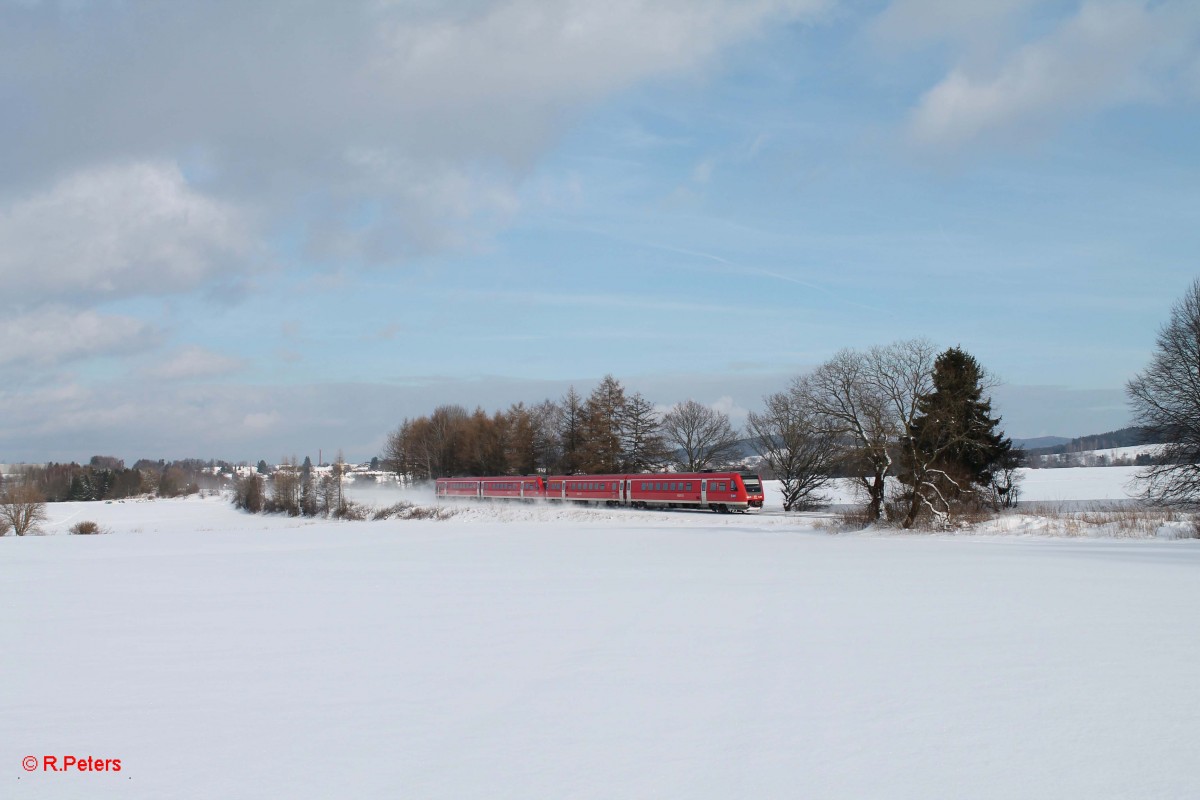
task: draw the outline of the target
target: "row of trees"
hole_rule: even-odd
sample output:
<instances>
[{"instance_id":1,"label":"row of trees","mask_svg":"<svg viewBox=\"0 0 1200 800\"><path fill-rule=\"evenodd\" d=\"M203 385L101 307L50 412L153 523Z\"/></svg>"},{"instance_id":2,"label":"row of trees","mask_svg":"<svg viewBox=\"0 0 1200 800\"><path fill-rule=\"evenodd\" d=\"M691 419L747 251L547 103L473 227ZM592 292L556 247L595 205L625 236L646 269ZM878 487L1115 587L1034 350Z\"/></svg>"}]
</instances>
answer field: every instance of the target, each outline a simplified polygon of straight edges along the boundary
<instances>
[{"instance_id":1,"label":"row of trees","mask_svg":"<svg viewBox=\"0 0 1200 800\"><path fill-rule=\"evenodd\" d=\"M683 471L727 467L741 455L740 441L727 415L690 400L660 414L653 403L639 393L630 393L610 374L584 399L572 388L559 401L547 400L531 407L521 403L490 415L478 408L473 414L457 404L438 407L430 415L406 420L387 437L383 464L408 480L422 480L454 475L555 474L593 474L652 471L670 466Z\"/></svg>"},{"instance_id":2,"label":"row of trees","mask_svg":"<svg viewBox=\"0 0 1200 800\"><path fill-rule=\"evenodd\" d=\"M942 522L964 507L1012 505L1016 501L1019 454L1000 431L984 393L990 385L986 373L973 357L956 347L939 354L926 340L910 340L864 351L844 350L811 372L796 378L787 390L764 397L763 410L748 415L745 436L768 472L781 480L785 510L812 508L828 502L821 491L834 476L850 476L864 489L867 518L878 521L886 513L888 478L898 479L905 489L893 504L904 527L912 527L923 514ZM742 456L742 442L727 415L690 400L661 413L639 393L629 394L611 374L584 400L572 389L558 402L548 400L530 408L520 403L490 416L479 408L472 414L458 406L442 406L427 417L407 420L387 438L384 464L406 478L417 480L456 475L551 474L592 474L652 471L666 468L688 471L729 467Z\"/></svg>"},{"instance_id":3,"label":"row of trees","mask_svg":"<svg viewBox=\"0 0 1200 800\"><path fill-rule=\"evenodd\" d=\"M352 505L345 495L344 484L349 467L340 452L331 469L318 477L309 459L298 465L294 457L285 459L268 477L257 471L245 475L235 482L233 500L234 506L253 513L285 513L291 516L303 516L344 517L352 510Z\"/></svg>"},{"instance_id":4,"label":"row of trees","mask_svg":"<svg viewBox=\"0 0 1200 800\"><path fill-rule=\"evenodd\" d=\"M847 349L792 382L788 390L765 397L763 411L749 414L747 425L754 444L781 483L785 509L810 508L826 502L821 492L835 474L854 478L866 498L867 519L880 521L887 510L888 477L897 479L904 489L894 500L893 510L902 526L911 528L924 513L941 523L965 508L1010 506L1016 503L1019 454L999 429L999 419L991 416L990 400L983 397L990 380L975 358L957 347L938 353L928 341L917 339L861 351Z\"/></svg>"},{"instance_id":5,"label":"row of trees","mask_svg":"<svg viewBox=\"0 0 1200 800\"><path fill-rule=\"evenodd\" d=\"M222 477L213 474L213 463L192 459L168 462L142 459L127 469L123 460L109 456L93 456L88 464L66 463L52 463L24 468L20 481L35 486L47 502L113 500L149 494L170 497L196 493L202 489L219 489L223 483Z\"/></svg>"}]
</instances>

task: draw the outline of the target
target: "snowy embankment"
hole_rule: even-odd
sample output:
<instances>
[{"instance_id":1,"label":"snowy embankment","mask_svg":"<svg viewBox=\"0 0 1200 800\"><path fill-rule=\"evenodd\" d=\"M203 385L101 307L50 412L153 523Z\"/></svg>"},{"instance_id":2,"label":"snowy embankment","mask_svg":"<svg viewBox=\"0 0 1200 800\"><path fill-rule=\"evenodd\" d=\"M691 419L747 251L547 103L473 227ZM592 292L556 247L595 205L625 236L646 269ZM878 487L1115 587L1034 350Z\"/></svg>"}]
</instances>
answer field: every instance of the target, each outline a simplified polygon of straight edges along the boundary
<instances>
[{"instance_id":1,"label":"snowy embankment","mask_svg":"<svg viewBox=\"0 0 1200 800\"><path fill-rule=\"evenodd\" d=\"M1200 687L1181 678L1200 655L1189 610L1197 603L1200 542L829 534L811 529L812 518L577 510L474 510L445 521L330 522L240 514L217 498L54 506L56 531L81 518L96 519L113 535L0 538L0 630L8 644L0 693L0 776L12 798L527 798L1196 797L1200 784L1192 750L1200 708ZM21 759L53 754L122 759L120 773L25 772Z\"/></svg>"}]
</instances>

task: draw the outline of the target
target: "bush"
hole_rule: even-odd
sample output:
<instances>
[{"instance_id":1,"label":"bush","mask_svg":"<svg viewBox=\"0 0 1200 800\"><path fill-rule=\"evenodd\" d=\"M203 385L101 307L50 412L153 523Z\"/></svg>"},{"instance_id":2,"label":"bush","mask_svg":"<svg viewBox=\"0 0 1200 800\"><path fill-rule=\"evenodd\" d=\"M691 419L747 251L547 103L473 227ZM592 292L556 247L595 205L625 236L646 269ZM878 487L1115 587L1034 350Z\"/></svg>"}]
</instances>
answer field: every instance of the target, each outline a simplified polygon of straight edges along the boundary
<instances>
[{"instance_id":1,"label":"bush","mask_svg":"<svg viewBox=\"0 0 1200 800\"><path fill-rule=\"evenodd\" d=\"M262 478L255 474L250 474L238 481L235 486L233 502L236 507L252 513L261 513L264 509L266 498Z\"/></svg>"},{"instance_id":2,"label":"bush","mask_svg":"<svg viewBox=\"0 0 1200 800\"><path fill-rule=\"evenodd\" d=\"M38 524L46 520L45 496L31 484L17 484L6 487L0 495L0 528L0 535L11 529L20 537L38 531Z\"/></svg>"},{"instance_id":3,"label":"bush","mask_svg":"<svg viewBox=\"0 0 1200 800\"><path fill-rule=\"evenodd\" d=\"M345 501L340 508L335 509L333 513L334 518L356 521L361 521L366 519L368 515L367 509L349 501Z\"/></svg>"},{"instance_id":4,"label":"bush","mask_svg":"<svg viewBox=\"0 0 1200 800\"><path fill-rule=\"evenodd\" d=\"M394 516L402 517L406 513L408 509L412 508L412 504L402 501L392 506L376 509L372 515L372 519L376 521L386 520Z\"/></svg>"},{"instance_id":5,"label":"bush","mask_svg":"<svg viewBox=\"0 0 1200 800\"><path fill-rule=\"evenodd\" d=\"M71 534L78 535L94 535L108 533L97 522L86 520L75 523L69 530Z\"/></svg>"},{"instance_id":6,"label":"bush","mask_svg":"<svg viewBox=\"0 0 1200 800\"><path fill-rule=\"evenodd\" d=\"M408 502L401 501L390 507L376 509L372 515L372 519L378 521L386 520L394 517L401 520L422 520L429 519L442 520L453 516L456 511L446 508L422 506L416 506Z\"/></svg>"}]
</instances>

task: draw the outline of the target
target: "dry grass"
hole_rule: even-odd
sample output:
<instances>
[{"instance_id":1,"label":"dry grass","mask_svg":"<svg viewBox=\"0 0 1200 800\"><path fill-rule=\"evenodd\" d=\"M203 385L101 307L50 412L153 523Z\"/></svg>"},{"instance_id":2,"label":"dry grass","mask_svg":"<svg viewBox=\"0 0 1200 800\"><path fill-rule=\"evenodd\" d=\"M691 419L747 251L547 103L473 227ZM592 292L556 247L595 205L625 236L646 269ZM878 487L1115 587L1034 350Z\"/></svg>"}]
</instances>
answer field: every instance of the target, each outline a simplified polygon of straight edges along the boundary
<instances>
[{"instance_id":1,"label":"dry grass","mask_svg":"<svg viewBox=\"0 0 1200 800\"><path fill-rule=\"evenodd\" d=\"M1030 505L998 512L990 509L977 507L960 509L946 524L939 524L926 514L920 517L913 533L938 533L951 532L984 534L1003 533L1028 533L1076 538L1144 539L1161 537L1172 538L1200 538L1200 514L1178 510L1110 503L1081 504L1064 502ZM885 508L885 519L877 522L868 518L863 505L842 511L831 518L817 522L814 527L832 533L856 531L872 526L900 530L900 517L890 508Z\"/></svg>"},{"instance_id":2,"label":"dry grass","mask_svg":"<svg viewBox=\"0 0 1200 800\"><path fill-rule=\"evenodd\" d=\"M919 518L911 533L1009 534L1031 534L1099 539L1200 539L1200 513L1140 505L1109 503L1040 503L999 511L977 506L959 507L948 521L938 521L927 514ZM877 521L866 516L866 504L852 507L814 524L815 529L838 534L874 527L899 530L902 517L899 506L890 500L884 507L884 519Z\"/></svg>"},{"instance_id":3,"label":"dry grass","mask_svg":"<svg viewBox=\"0 0 1200 800\"><path fill-rule=\"evenodd\" d=\"M455 510L442 507L419 506L403 501L392 506L376 509L370 517L374 520L379 521L394 518L402 520L422 520L429 519L440 520L447 519L455 515Z\"/></svg>"},{"instance_id":4,"label":"dry grass","mask_svg":"<svg viewBox=\"0 0 1200 800\"><path fill-rule=\"evenodd\" d=\"M1096 504L1086 507L1072 507L1065 504L1041 504L1021 509L1023 514L1048 522L1047 532L1070 537L1137 538L1156 538L1165 525L1177 538L1200 538L1200 517L1193 513L1170 509L1108 504Z\"/></svg>"}]
</instances>

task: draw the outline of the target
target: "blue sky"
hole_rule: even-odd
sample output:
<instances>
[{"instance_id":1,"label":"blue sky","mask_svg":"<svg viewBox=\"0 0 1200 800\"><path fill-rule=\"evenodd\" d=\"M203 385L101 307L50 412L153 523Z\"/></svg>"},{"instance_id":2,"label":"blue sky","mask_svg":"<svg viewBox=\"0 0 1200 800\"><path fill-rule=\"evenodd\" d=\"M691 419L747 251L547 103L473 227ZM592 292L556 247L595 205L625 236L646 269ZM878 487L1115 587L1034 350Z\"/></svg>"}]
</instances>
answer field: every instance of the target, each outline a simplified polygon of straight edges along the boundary
<instances>
[{"instance_id":1,"label":"blue sky","mask_svg":"<svg viewBox=\"0 0 1200 800\"><path fill-rule=\"evenodd\" d=\"M51 2L0 0L0 271L0 365L0 461L128 457L276 458L336 451L368 459L398 422L447 401L493 409L587 389L608 372L665 407L688 397L729 410L737 423L761 398L837 352L915 337L967 348L1000 380L994 400L1011 436L1082 435L1128 424L1122 385L1149 360L1157 328L1193 278L1200 237L1200 7L1188 2L1135 2L718 0L596 3L475 0L468 2Z\"/></svg>"}]
</instances>

